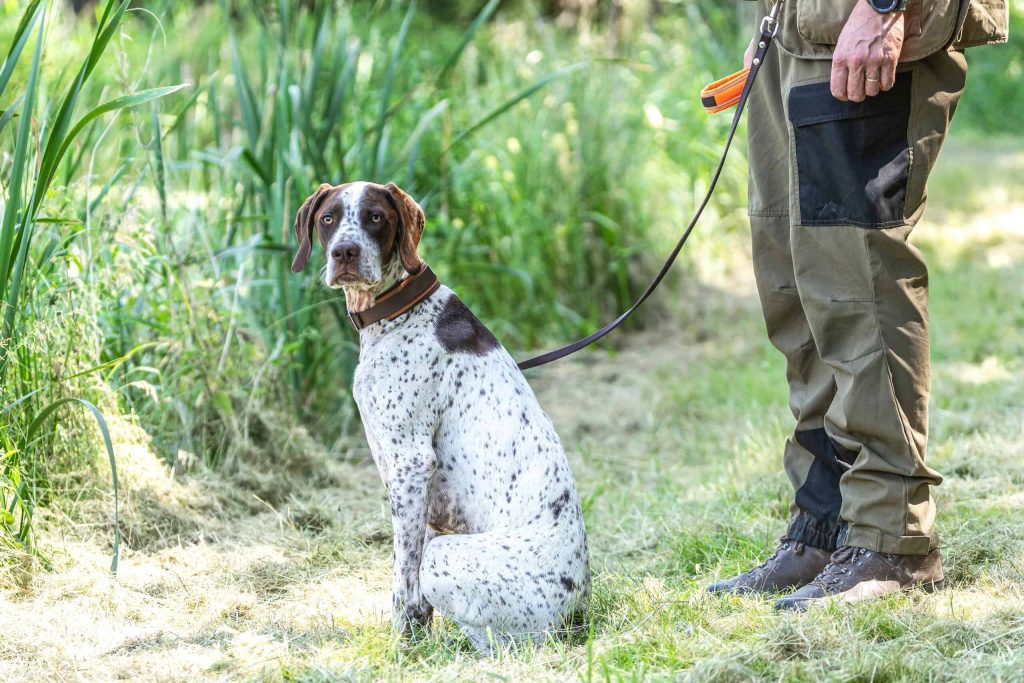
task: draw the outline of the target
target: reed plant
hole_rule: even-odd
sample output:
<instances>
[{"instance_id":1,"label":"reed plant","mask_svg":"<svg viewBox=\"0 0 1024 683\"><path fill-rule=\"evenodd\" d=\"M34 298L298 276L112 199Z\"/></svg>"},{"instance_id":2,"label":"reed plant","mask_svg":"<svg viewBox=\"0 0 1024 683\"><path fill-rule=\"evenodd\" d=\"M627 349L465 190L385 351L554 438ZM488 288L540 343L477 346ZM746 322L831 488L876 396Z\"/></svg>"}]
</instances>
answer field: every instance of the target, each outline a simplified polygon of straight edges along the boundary
<instances>
[{"instance_id":1,"label":"reed plant","mask_svg":"<svg viewBox=\"0 0 1024 683\"><path fill-rule=\"evenodd\" d=\"M32 481L27 475L25 462L39 445L46 419L66 403L79 403L92 412L103 435L114 479L116 505L116 470L114 455L103 416L92 402L77 396L39 405L45 396L50 373L32 362L19 362L16 353L21 328L33 318L35 285L53 275L53 256L67 245L68 236L61 233L62 219L42 215L51 185L67 160L72 174L82 157L68 154L77 137L103 115L149 102L174 92L183 86L149 89L125 95L98 104L76 120L77 106L95 69L128 9L129 0L109 1L99 17L96 32L86 55L66 85L63 96L48 102L37 101L47 75L42 73L42 61L50 3L43 0L31 0L24 10L0 72L0 99L8 102L0 123L16 126L13 153L7 174L2 218L0 222L0 414L7 418L0 426L0 440L4 448L0 485L4 512L0 518L0 538L5 544L31 548ZM30 45L31 60L24 89L12 98L7 87L21 56ZM112 570L117 570L116 513L115 509L115 548ZM43 237L45 245L33 250L33 243Z\"/></svg>"}]
</instances>

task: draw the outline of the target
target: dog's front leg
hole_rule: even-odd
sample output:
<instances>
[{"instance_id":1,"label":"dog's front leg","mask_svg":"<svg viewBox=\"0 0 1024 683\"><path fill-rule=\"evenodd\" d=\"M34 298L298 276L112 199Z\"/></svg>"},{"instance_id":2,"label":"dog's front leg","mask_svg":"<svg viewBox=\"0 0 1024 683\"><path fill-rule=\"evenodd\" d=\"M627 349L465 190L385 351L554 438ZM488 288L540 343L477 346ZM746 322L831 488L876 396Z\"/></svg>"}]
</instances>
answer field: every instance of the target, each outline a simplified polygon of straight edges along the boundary
<instances>
[{"instance_id":1,"label":"dog's front leg","mask_svg":"<svg viewBox=\"0 0 1024 683\"><path fill-rule=\"evenodd\" d=\"M419 574L424 544L428 503L427 494L429 483L436 467L436 458L429 446L414 453L405 453L394 460L395 468L390 474L388 489L394 531L392 621L396 629L405 633L410 632L413 624L427 625L432 617L432 608L425 600L421 591Z\"/></svg>"}]
</instances>

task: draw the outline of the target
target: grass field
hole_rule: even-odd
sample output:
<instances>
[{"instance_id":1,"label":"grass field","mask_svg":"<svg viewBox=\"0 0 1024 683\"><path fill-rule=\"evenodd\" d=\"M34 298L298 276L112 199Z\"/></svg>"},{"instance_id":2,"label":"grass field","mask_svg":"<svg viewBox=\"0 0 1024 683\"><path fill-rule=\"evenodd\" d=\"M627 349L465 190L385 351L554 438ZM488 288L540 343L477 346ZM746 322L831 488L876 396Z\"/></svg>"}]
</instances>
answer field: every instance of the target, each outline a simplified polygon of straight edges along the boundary
<instances>
[{"instance_id":1,"label":"grass field","mask_svg":"<svg viewBox=\"0 0 1024 683\"><path fill-rule=\"evenodd\" d=\"M784 529L789 492L778 462L789 425L781 361L765 340L753 291L745 238L711 238L715 226L703 225L694 244L698 276L661 293L665 318L651 330L618 339L618 352L589 352L531 378L569 452L585 506L596 584L588 636L481 660L451 626L439 618L430 637L412 644L400 642L388 629L390 526L382 487L360 439L313 434L288 426L267 429L274 457L186 475L169 473L144 431L130 421L111 421L122 477L124 551L116 580L109 573L109 497L64 495L36 513L41 547L54 571L27 571L6 576L0 599L0 674L4 679L67 680L502 680L1020 680L1024 667L1024 243L1024 149L1007 143L955 140L932 183L932 212L915 237L932 263L934 350L932 461L947 479L937 492L949 589L933 595L909 594L858 607L831 607L805 615L776 614L764 598L708 598L702 587L713 577L746 568L767 552ZM74 492L80 473L67 472L54 485Z\"/></svg>"}]
</instances>

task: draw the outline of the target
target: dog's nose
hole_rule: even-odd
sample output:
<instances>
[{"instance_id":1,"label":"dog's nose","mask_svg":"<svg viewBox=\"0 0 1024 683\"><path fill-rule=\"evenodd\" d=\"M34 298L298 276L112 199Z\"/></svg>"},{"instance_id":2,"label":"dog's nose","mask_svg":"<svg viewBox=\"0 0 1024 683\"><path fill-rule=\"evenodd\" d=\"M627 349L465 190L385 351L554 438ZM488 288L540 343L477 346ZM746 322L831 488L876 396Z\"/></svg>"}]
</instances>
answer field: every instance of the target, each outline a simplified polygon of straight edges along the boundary
<instances>
[{"instance_id":1,"label":"dog's nose","mask_svg":"<svg viewBox=\"0 0 1024 683\"><path fill-rule=\"evenodd\" d=\"M349 241L342 242L334 246L331 251L331 257L335 260L342 263L353 261L357 259L361 252L360 246L354 242Z\"/></svg>"}]
</instances>

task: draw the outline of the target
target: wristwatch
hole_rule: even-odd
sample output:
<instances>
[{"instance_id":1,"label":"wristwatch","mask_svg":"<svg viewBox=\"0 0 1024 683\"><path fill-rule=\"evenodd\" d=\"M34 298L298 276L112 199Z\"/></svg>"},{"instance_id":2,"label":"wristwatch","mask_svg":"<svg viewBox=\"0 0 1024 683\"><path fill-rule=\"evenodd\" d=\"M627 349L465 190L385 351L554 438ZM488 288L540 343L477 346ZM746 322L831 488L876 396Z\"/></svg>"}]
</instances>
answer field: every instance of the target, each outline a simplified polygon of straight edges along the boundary
<instances>
[{"instance_id":1,"label":"wristwatch","mask_svg":"<svg viewBox=\"0 0 1024 683\"><path fill-rule=\"evenodd\" d=\"M887 14L895 12L902 12L906 10L910 0L867 0L874 10L881 14Z\"/></svg>"}]
</instances>

